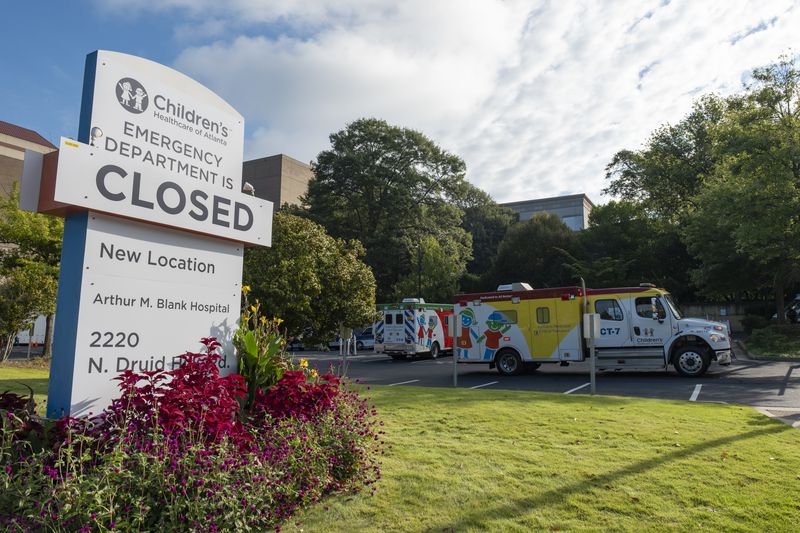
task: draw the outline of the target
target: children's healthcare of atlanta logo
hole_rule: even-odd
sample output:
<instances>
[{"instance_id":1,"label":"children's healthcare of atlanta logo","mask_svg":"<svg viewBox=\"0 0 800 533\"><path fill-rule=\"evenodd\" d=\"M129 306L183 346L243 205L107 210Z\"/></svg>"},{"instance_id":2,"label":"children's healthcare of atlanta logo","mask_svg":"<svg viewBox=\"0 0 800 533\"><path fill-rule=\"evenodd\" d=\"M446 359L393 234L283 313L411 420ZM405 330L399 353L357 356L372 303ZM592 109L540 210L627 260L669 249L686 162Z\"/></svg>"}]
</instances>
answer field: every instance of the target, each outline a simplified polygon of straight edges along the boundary
<instances>
[{"instance_id":1,"label":"children's healthcare of atlanta logo","mask_svg":"<svg viewBox=\"0 0 800 533\"><path fill-rule=\"evenodd\" d=\"M121 78L116 86L116 95L119 102L125 109L132 113L139 114L146 110L148 106L148 95L141 83L132 78Z\"/></svg>"}]
</instances>

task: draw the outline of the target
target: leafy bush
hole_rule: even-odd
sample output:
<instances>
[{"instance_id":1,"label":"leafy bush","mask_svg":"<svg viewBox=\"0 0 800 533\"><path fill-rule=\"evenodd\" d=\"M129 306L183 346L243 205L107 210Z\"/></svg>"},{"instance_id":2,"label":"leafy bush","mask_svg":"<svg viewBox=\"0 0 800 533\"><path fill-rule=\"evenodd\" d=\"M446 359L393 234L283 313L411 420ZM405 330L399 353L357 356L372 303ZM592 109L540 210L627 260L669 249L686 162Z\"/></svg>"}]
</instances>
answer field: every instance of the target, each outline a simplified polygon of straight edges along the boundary
<instances>
[{"instance_id":1,"label":"leafy bush","mask_svg":"<svg viewBox=\"0 0 800 533\"><path fill-rule=\"evenodd\" d=\"M252 409L258 392L274 385L282 378L283 374L290 366L290 360L285 351L285 342L278 329L283 321L279 318L269 319L260 313L261 305L258 300L251 306L248 296L251 288L246 285L242 287L244 302L239 327L235 333L233 340L237 353L239 371L245 381L248 392L242 400L246 411Z\"/></svg>"},{"instance_id":2,"label":"leafy bush","mask_svg":"<svg viewBox=\"0 0 800 533\"><path fill-rule=\"evenodd\" d=\"M753 331L759 329L765 328L769 325L769 321L766 317L759 315L747 315L741 319L741 323L745 333L749 334Z\"/></svg>"},{"instance_id":3,"label":"leafy bush","mask_svg":"<svg viewBox=\"0 0 800 533\"><path fill-rule=\"evenodd\" d=\"M380 477L378 457L382 443L374 412L358 394L333 376L317 376L313 370L288 370L272 389L258 389L252 413L240 413L240 400L247 392L241 375L218 376L218 342L204 338L207 353L183 355L183 364L173 371L127 372L119 377L121 395L100 415L91 419L63 418L49 428L34 424L32 399L8 393L0 394L0 412L3 422L0 443L0 525L11 531L45 530L74 531L199 531L280 529L280 524L302 508L332 492L372 486Z\"/></svg>"},{"instance_id":4,"label":"leafy bush","mask_svg":"<svg viewBox=\"0 0 800 533\"><path fill-rule=\"evenodd\" d=\"M773 324L761 329L755 330L750 336L747 341L748 350L755 354L761 356L771 356L800 357L800 325L792 324Z\"/></svg>"}]
</instances>

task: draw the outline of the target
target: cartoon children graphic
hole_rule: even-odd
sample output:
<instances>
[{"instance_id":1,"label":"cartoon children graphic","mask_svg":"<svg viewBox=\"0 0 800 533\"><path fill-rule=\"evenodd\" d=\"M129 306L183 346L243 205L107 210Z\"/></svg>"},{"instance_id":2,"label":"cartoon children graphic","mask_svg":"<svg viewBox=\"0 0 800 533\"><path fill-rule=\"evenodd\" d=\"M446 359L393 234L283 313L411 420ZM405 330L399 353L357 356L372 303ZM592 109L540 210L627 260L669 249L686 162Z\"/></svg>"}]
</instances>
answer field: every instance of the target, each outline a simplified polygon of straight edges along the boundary
<instances>
[{"instance_id":1,"label":"cartoon children graphic","mask_svg":"<svg viewBox=\"0 0 800 533\"><path fill-rule=\"evenodd\" d=\"M500 313L495 311L488 316L486 324L488 328L478 340L480 342L486 340L483 360L492 360L494 355L499 348L499 341L503 334L511 328L511 325L506 323L505 317Z\"/></svg>"},{"instance_id":2,"label":"cartoon children graphic","mask_svg":"<svg viewBox=\"0 0 800 533\"><path fill-rule=\"evenodd\" d=\"M472 326L475 324L475 315L472 309L466 308L460 313L461 331L460 335L457 337L456 342L457 355L459 359L469 359L469 352L472 347L472 339L478 340L478 334Z\"/></svg>"},{"instance_id":3,"label":"cartoon children graphic","mask_svg":"<svg viewBox=\"0 0 800 533\"><path fill-rule=\"evenodd\" d=\"M426 345L428 349L431 347L433 338L434 331L437 324L437 319L436 315L431 315L428 320L427 343Z\"/></svg>"},{"instance_id":4,"label":"cartoon children graphic","mask_svg":"<svg viewBox=\"0 0 800 533\"><path fill-rule=\"evenodd\" d=\"M420 310L416 320L419 325L418 334L418 343L421 347L425 347L425 322L426 324L424 313Z\"/></svg>"},{"instance_id":5,"label":"cartoon children graphic","mask_svg":"<svg viewBox=\"0 0 800 533\"><path fill-rule=\"evenodd\" d=\"M139 111L143 111L142 106L143 100L148 97L144 90L139 86L135 91L134 99L135 101L134 109Z\"/></svg>"},{"instance_id":6,"label":"cartoon children graphic","mask_svg":"<svg viewBox=\"0 0 800 533\"><path fill-rule=\"evenodd\" d=\"M118 84L122 90L121 97L123 106L130 107L130 101L132 97L132 87L130 81L125 81Z\"/></svg>"}]
</instances>

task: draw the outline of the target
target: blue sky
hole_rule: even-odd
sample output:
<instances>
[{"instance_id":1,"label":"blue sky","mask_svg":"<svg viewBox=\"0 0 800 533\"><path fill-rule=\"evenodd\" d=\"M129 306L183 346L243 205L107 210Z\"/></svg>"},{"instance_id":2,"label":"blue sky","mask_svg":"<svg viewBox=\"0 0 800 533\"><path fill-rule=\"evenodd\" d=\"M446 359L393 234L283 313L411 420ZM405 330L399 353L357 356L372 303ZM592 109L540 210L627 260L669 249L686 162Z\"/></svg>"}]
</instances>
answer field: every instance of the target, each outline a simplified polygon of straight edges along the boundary
<instances>
[{"instance_id":1,"label":"blue sky","mask_svg":"<svg viewBox=\"0 0 800 533\"><path fill-rule=\"evenodd\" d=\"M603 203L604 168L616 150L639 147L657 126L684 117L697 97L710 91L728 95L739 90L750 69L774 61L783 53L796 53L800 8L793 0L619 0L611 1L455 0L338 0L334 2L283 0L74 0L5 2L0 32L4 52L0 64L0 119L33 129L51 140L76 135L85 55L99 48L138 55L174 67L212 88L241 112L246 120L245 158L284 153L306 162L328 146L327 136L360 117L372 116L421 131L467 161L467 178L502 202L582 192Z\"/></svg>"}]
</instances>

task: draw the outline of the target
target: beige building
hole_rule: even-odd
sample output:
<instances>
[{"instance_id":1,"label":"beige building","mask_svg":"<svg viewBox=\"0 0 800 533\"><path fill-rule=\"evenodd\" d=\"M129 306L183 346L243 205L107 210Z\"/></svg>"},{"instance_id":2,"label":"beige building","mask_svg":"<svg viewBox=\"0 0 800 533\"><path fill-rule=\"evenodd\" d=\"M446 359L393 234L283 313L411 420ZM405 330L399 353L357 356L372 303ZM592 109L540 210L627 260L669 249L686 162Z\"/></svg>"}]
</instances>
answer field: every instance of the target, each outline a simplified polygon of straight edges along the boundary
<instances>
[{"instance_id":1,"label":"beige building","mask_svg":"<svg viewBox=\"0 0 800 533\"><path fill-rule=\"evenodd\" d=\"M300 204L299 198L307 192L309 180L313 177L311 166L283 154L271 156L247 161L243 165L243 182L247 182L255 188L255 196L274 202L276 209L286 203L296 205Z\"/></svg>"},{"instance_id":2,"label":"beige building","mask_svg":"<svg viewBox=\"0 0 800 533\"><path fill-rule=\"evenodd\" d=\"M574 231L582 230L588 228L589 216L595 205L584 193L571 195L522 201L500 204L518 213L520 221L528 220L538 213L549 213L559 216L568 227Z\"/></svg>"},{"instance_id":3,"label":"beige building","mask_svg":"<svg viewBox=\"0 0 800 533\"><path fill-rule=\"evenodd\" d=\"M22 175L25 149L42 153L49 153L56 150L56 147L36 132L4 121L0 121L0 195L7 197L10 193L14 183L18 183Z\"/></svg>"}]
</instances>

